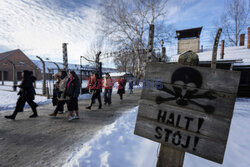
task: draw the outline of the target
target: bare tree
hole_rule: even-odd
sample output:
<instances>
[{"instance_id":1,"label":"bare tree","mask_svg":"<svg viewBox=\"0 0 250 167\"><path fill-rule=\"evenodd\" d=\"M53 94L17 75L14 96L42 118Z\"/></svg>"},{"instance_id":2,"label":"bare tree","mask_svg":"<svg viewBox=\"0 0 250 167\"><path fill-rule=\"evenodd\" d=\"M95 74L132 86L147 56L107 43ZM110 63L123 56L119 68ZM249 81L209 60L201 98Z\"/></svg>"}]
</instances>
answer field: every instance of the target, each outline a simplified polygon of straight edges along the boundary
<instances>
[{"instance_id":1,"label":"bare tree","mask_svg":"<svg viewBox=\"0 0 250 167\"><path fill-rule=\"evenodd\" d=\"M170 33L168 32L172 31L171 26L166 26L164 21L166 20L167 16L167 4L168 0L103 0L100 4L100 13L103 17L103 21L99 27L103 34L113 40L117 48L123 47L127 47L132 46L133 50L135 54L136 61L138 61L137 66L140 66L142 63L142 59L141 55L139 51L146 48L147 39L148 35L149 24L154 24L156 28L156 40L160 41L163 36L165 37L164 39L168 38Z\"/></svg>"},{"instance_id":2,"label":"bare tree","mask_svg":"<svg viewBox=\"0 0 250 167\"><path fill-rule=\"evenodd\" d=\"M90 64L94 65L96 60L96 54L104 49L104 41L103 37L99 36L97 37L96 37L94 41L91 42L89 47L84 56L84 59L90 63Z\"/></svg>"},{"instance_id":3,"label":"bare tree","mask_svg":"<svg viewBox=\"0 0 250 167\"><path fill-rule=\"evenodd\" d=\"M117 68L119 71L128 72L128 69L131 65L130 56L131 56L130 54L125 52L123 52L119 53L114 59L114 62L117 67Z\"/></svg>"},{"instance_id":4,"label":"bare tree","mask_svg":"<svg viewBox=\"0 0 250 167\"><path fill-rule=\"evenodd\" d=\"M114 58L114 62L118 69L119 70L125 72L129 72L133 73L135 71L137 63L136 62L136 54L135 54L132 46L129 47L131 48L126 47L122 48L120 48L118 53ZM140 57L142 57L141 55Z\"/></svg>"},{"instance_id":5,"label":"bare tree","mask_svg":"<svg viewBox=\"0 0 250 167\"><path fill-rule=\"evenodd\" d=\"M225 5L225 9L221 19L223 31L223 33L226 39L226 41L229 45L233 45L237 46L238 44L239 39L240 35L244 30L248 25L249 27L249 21L248 17L250 8L250 2L246 0L227 0Z\"/></svg>"}]
</instances>

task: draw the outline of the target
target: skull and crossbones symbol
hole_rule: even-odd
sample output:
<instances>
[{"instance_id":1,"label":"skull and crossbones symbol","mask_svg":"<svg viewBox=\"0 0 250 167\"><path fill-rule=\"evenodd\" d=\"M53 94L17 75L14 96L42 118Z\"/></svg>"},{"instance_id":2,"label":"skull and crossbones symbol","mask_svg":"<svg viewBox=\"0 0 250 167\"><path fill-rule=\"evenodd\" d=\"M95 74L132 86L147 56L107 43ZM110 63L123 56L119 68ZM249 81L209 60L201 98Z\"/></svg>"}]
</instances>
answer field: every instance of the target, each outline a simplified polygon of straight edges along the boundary
<instances>
[{"instance_id":1,"label":"skull and crossbones symbol","mask_svg":"<svg viewBox=\"0 0 250 167\"><path fill-rule=\"evenodd\" d=\"M214 107L210 105L206 105L200 104L194 100L197 99L207 99L212 100L216 98L215 93L214 91L208 90L203 93L199 93L199 88L201 88L202 84L202 77L199 71L193 68L189 67L184 67L177 69L173 74L171 78L171 84L173 84L172 89L173 87L173 91L165 86L164 85L159 89L157 90L163 91L173 96L174 97L163 98L165 97L157 96L155 100L157 104L160 104L165 102L175 100L178 105L182 106L186 106L190 104L193 104L198 106L208 113L213 113L214 111Z\"/></svg>"}]
</instances>

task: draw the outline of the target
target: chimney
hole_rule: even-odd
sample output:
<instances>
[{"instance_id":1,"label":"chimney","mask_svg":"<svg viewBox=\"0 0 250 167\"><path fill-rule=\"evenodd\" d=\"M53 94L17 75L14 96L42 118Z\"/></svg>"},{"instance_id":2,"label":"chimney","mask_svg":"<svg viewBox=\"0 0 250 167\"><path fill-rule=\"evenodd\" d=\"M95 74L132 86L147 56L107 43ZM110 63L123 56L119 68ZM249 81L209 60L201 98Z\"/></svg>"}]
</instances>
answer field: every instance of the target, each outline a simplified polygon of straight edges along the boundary
<instances>
[{"instance_id":1,"label":"chimney","mask_svg":"<svg viewBox=\"0 0 250 167\"><path fill-rule=\"evenodd\" d=\"M250 27L248 27L248 43L247 48L250 49Z\"/></svg>"},{"instance_id":2,"label":"chimney","mask_svg":"<svg viewBox=\"0 0 250 167\"><path fill-rule=\"evenodd\" d=\"M224 42L226 41L222 40L221 43L221 48L220 59L224 59Z\"/></svg>"},{"instance_id":3,"label":"chimney","mask_svg":"<svg viewBox=\"0 0 250 167\"><path fill-rule=\"evenodd\" d=\"M245 38L245 34L241 34L240 37L240 46L244 46Z\"/></svg>"}]
</instances>

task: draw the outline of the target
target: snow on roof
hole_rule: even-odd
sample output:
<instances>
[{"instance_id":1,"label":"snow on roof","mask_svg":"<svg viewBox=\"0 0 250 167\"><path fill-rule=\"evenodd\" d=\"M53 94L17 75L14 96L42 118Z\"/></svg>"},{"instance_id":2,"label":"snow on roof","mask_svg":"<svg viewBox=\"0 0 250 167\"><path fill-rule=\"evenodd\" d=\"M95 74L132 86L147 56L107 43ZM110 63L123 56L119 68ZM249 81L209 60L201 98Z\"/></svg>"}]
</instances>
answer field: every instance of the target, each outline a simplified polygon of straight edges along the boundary
<instances>
[{"instance_id":1,"label":"snow on roof","mask_svg":"<svg viewBox=\"0 0 250 167\"><path fill-rule=\"evenodd\" d=\"M127 73L123 72L118 72L114 73L110 73L110 76L113 77L120 77L125 75Z\"/></svg>"},{"instance_id":2,"label":"snow on roof","mask_svg":"<svg viewBox=\"0 0 250 167\"><path fill-rule=\"evenodd\" d=\"M46 73L49 73L48 69L54 69L54 73L57 73L57 67L54 63L49 61L45 61L45 65ZM80 65L76 64L68 64L68 69L76 71L76 72L79 71L80 67ZM39 60L32 60L33 63L37 65L36 66L41 70L42 73L43 67L42 62ZM117 69L107 68L103 68L102 70L103 73L117 71ZM83 69L84 68L91 70L95 70L95 67L93 66L83 65ZM63 69L63 64L61 63L55 62L59 65L60 69Z\"/></svg>"},{"instance_id":3,"label":"snow on roof","mask_svg":"<svg viewBox=\"0 0 250 167\"><path fill-rule=\"evenodd\" d=\"M242 60L242 62L234 63L234 65L250 65L250 49L249 49L245 46L237 46L232 47L225 47L224 52L224 59L220 59L220 53L221 49L219 48L218 47L217 56L217 61L224 61L228 60L233 61L238 60L236 61ZM199 57L199 61L211 61L212 57L212 50L208 51L197 53ZM170 62L177 62L180 55L180 54L176 55L175 54L172 58L171 56Z\"/></svg>"}]
</instances>

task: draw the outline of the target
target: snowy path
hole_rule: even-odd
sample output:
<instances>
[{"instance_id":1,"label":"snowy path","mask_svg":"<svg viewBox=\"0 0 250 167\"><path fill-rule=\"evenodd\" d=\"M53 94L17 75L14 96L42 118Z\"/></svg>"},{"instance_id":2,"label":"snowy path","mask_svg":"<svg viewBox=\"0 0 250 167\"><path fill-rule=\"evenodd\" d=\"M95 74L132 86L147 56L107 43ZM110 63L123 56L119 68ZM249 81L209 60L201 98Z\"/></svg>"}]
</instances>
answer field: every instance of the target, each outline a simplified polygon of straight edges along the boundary
<instances>
[{"instance_id":1,"label":"snowy path","mask_svg":"<svg viewBox=\"0 0 250 167\"><path fill-rule=\"evenodd\" d=\"M105 106L100 110L98 110L98 104L94 105L91 111L84 108L89 105L89 100L80 100L79 103L80 119L68 122L67 118L67 114L59 115L55 118L47 116L55 109L51 104L37 107L39 117L34 119L28 118L31 113L31 109L27 109L22 113L18 114L15 121L5 119L4 116L13 112L9 111L0 112L0 166L22 167L33 166L49 166L47 167L56 166L61 166L66 163L68 158L74 152L82 145L93 138L97 132L107 125L113 124L113 122L129 109L137 106L140 95L140 91L135 91L133 95L126 94L123 101L120 100L117 94L113 95L111 106Z\"/></svg>"},{"instance_id":2,"label":"snowy path","mask_svg":"<svg viewBox=\"0 0 250 167\"><path fill-rule=\"evenodd\" d=\"M157 159L157 153L159 144L135 135L133 134L138 106L117 119L113 124L112 124L105 127L91 140L83 145L68 161L65 167L72 166L91 166L95 167L99 166L104 167L152 167L156 165ZM187 153L185 154L184 167L225 167L250 167L250 157L249 159L250 149L250 99L238 98L236 103L233 117L223 165L212 162Z\"/></svg>"}]
</instances>

